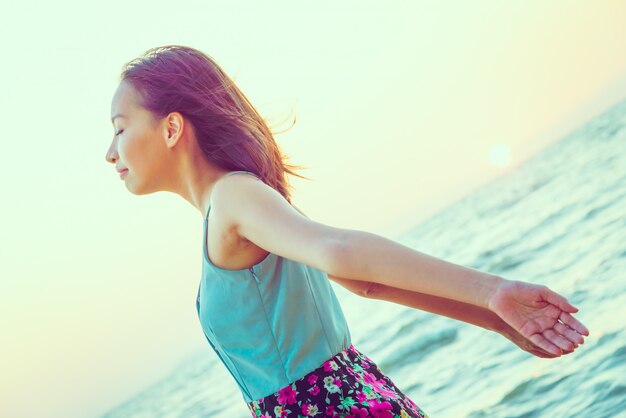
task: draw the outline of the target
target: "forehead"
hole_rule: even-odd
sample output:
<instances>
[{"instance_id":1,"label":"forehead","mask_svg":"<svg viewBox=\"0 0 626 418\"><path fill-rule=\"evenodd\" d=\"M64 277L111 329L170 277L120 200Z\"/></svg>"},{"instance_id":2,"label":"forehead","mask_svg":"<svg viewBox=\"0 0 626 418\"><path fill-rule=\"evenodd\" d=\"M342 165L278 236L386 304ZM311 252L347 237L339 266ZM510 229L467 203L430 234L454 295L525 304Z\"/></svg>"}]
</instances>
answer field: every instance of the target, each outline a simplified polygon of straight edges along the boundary
<instances>
[{"instance_id":1,"label":"forehead","mask_svg":"<svg viewBox=\"0 0 626 418\"><path fill-rule=\"evenodd\" d=\"M138 98L136 90L132 86L131 84L126 81L122 81L118 86L113 96L111 106L111 117L121 113L127 115L133 112L138 106Z\"/></svg>"}]
</instances>

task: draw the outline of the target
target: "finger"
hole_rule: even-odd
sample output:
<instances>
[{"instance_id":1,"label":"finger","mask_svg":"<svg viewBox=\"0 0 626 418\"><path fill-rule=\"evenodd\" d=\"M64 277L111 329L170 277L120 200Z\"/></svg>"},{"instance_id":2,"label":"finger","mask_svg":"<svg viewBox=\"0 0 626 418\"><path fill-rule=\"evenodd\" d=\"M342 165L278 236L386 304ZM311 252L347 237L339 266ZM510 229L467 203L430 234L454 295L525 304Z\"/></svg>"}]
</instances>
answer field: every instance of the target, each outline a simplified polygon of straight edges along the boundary
<instances>
[{"instance_id":1,"label":"finger","mask_svg":"<svg viewBox=\"0 0 626 418\"><path fill-rule=\"evenodd\" d=\"M564 354L568 354L573 352L575 349L579 347L579 345L575 343L571 343L573 344L573 348L572 346L571 350L566 350L562 349L562 353Z\"/></svg>"},{"instance_id":2,"label":"finger","mask_svg":"<svg viewBox=\"0 0 626 418\"><path fill-rule=\"evenodd\" d=\"M561 349L557 346L552 343L541 334L537 333L530 336L529 339L536 345L542 349L558 357L562 354Z\"/></svg>"},{"instance_id":3,"label":"finger","mask_svg":"<svg viewBox=\"0 0 626 418\"><path fill-rule=\"evenodd\" d=\"M561 295L553 291L546 286L545 286L543 294L544 299L556 306L560 308L561 310L574 313L578 311L578 308L569 303L567 299Z\"/></svg>"},{"instance_id":4,"label":"finger","mask_svg":"<svg viewBox=\"0 0 626 418\"><path fill-rule=\"evenodd\" d=\"M548 352L536 346L535 346L530 350L529 350L531 353L539 357L546 358L550 358L559 357L554 354Z\"/></svg>"},{"instance_id":5,"label":"finger","mask_svg":"<svg viewBox=\"0 0 626 418\"><path fill-rule=\"evenodd\" d=\"M589 330L581 323L571 315L566 312L562 312L559 317L560 320L571 328L575 330L580 334L584 335L589 336Z\"/></svg>"},{"instance_id":6,"label":"finger","mask_svg":"<svg viewBox=\"0 0 626 418\"><path fill-rule=\"evenodd\" d=\"M552 358L556 356L539 349L533 349L529 351L531 352L530 353L538 357L543 358Z\"/></svg>"},{"instance_id":7,"label":"finger","mask_svg":"<svg viewBox=\"0 0 626 418\"><path fill-rule=\"evenodd\" d=\"M583 337L576 331L572 329L566 325L562 323L557 321L553 328L556 331L564 337L570 340L575 345L582 344L584 341Z\"/></svg>"},{"instance_id":8,"label":"finger","mask_svg":"<svg viewBox=\"0 0 626 418\"><path fill-rule=\"evenodd\" d=\"M546 338L554 344L556 345L564 351L571 351L575 348L573 343L569 341L559 334L552 329L547 329L541 334Z\"/></svg>"}]
</instances>

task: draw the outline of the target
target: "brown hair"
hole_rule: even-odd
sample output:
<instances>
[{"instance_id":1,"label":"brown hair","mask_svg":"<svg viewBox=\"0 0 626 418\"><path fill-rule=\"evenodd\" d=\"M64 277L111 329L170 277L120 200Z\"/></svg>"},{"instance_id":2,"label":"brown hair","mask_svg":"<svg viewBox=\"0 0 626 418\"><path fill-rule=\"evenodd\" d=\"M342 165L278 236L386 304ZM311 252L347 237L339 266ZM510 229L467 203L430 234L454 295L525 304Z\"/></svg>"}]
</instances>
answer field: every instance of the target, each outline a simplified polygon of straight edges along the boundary
<instances>
[{"instance_id":1,"label":"brown hair","mask_svg":"<svg viewBox=\"0 0 626 418\"><path fill-rule=\"evenodd\" d=\"M208 161L223 169L231 171L241 170L255 173L267 184L277 190L291 204L291 186L286 179L285 173L308 179L293 170L305 168L286 163L287 158L274 139L274 134L244 94L209 55L193 48L179 45L168 45L149 49L140 56L123 65L120 81L127 80L139 93L144 108L152 113L156 120L166 117L170 112L177 111L190 121L199 146Z\"/></svg>"}]
</instances>

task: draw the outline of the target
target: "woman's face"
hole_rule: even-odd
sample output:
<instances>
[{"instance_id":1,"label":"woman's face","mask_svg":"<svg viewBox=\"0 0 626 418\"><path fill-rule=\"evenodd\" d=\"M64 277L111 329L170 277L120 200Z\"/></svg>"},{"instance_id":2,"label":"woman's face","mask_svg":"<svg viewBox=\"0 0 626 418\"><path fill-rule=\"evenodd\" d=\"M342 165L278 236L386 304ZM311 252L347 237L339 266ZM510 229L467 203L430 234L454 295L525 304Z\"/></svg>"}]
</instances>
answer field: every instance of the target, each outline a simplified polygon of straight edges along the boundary
<instances>
[{"instance_id":1,"label":"woman's face","mask_svg":"<svg viewBox=\"0 0 626 418\"><path fill-rule=\"evenodd\" d=\"M121 177L130 191L135 194L146 194L161 190L160 180L166 176L167 148L164 143L163 134L159 128L159 124L154 121L152 113L140 106L141 99L137 92L128 81L121 81L112 99L111 114L114 132L114 137L106 155L106 160L114 164L117 170L128 170Z\"/></svg>"}]
</instances>

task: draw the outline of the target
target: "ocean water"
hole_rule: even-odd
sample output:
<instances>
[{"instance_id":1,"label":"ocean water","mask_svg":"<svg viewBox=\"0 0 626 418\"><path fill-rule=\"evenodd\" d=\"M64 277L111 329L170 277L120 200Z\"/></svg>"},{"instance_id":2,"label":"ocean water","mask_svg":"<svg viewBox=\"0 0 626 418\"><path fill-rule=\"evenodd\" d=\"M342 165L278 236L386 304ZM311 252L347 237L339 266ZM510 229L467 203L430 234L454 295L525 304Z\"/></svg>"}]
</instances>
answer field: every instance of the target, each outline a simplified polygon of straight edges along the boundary
<instances>
[{"instance_id":1,"label":"ocean water","mask_svg":"<svg viewBox=\"0 0 626 418\"><path fill-rule=\"evenodd\" d=\"M423 252L453 262L513 279L546 285L565 296L581 310L573 315L587 326L591 335L571 354L552 359L538 358L522 350L501 335L472 325L384 301L362 299L334 285L350 325L354 345L371 358L412 399L433 418L530 417L626 417L626 105L624 101L540 152L515 170L483 187L397 237L397 241ZM207 349L186 359L168 377L102 416L107 418L172 417L245 418L249 413L235 383L207 343ZM189 303L196 303L192 294Z\"/></svg>"}]
</instances>

